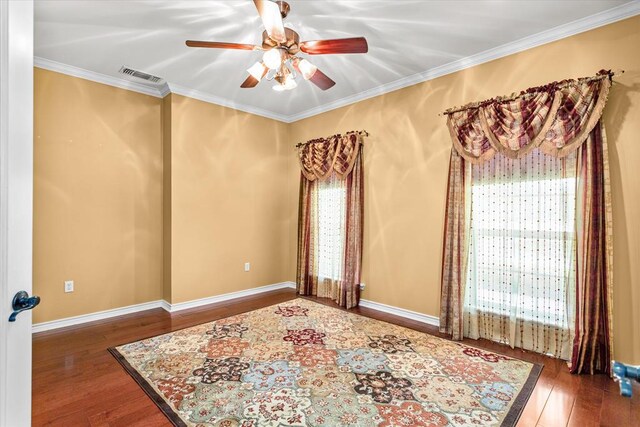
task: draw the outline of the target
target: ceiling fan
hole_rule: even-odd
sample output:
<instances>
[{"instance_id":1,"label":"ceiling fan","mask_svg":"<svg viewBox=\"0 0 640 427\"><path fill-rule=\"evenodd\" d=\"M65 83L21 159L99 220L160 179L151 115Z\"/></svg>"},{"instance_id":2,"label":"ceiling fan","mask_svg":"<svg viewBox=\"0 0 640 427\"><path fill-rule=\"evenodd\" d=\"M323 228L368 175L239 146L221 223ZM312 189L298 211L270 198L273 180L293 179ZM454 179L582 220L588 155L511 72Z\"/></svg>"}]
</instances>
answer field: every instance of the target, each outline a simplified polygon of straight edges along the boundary
<instances>
[{"instance_id":1,"label":"ceiling fan","mask_svg":"<svg viewBox=\"0 0 640 427\"><path fill-rule=\"evenodd\" d=\"M265 51L262 60L257 62L247 70L249 75L241 85L242 88L253 88L264 78L278 82L272 89L278 91L291 90L297 86L295 79L298 74L302 75L304 79L309 80L321 89L326 90L334 86L335 82L315 66L311 62L296 55L301 52L311 55L326 54L368 53L368 45L365 38L361 37L327 40L306 41L300 42L298 33L289 28L284 27L283 20L288 14L290 10L289 4L285 1L253 0L266 30L262 35L262 45L187 40L186 45L190 47L248 50L258 50Z\"/></svg>"}]
</instances>

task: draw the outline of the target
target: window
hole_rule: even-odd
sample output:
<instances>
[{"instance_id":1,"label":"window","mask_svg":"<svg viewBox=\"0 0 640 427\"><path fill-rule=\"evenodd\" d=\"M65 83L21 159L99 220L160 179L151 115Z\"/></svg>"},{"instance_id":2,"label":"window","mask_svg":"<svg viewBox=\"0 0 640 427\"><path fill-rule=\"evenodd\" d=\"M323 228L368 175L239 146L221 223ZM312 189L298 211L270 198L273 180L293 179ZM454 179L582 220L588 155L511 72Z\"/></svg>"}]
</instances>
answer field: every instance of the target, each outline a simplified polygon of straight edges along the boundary
<instances>
[{"instance_id":1,"label":"window","mask_svg":"<svg viewBox=\"0 0 640 427\"><path fill-rule=\"evenodd\" d=\"M324 279L341 280L344 260L346 194L345 181L332 178L318 183L317 201L318 205L318 277Z\"/></svg>"},{"instance_id":2,"label":"window","mask_svg":"<svg viewBox=\"0 0 640 427\"><path fill-rule=\"evenodd\" d=\"M575 254L575 156L563 160L550 157L536 150L522 159L514 160L500 156L472 168L471 203L471 221L467 280L465 298L465 334L473 338L486 338L531 350L563 357L569 357L573 325L576 259Z\"/></svg>"}]
</instances>

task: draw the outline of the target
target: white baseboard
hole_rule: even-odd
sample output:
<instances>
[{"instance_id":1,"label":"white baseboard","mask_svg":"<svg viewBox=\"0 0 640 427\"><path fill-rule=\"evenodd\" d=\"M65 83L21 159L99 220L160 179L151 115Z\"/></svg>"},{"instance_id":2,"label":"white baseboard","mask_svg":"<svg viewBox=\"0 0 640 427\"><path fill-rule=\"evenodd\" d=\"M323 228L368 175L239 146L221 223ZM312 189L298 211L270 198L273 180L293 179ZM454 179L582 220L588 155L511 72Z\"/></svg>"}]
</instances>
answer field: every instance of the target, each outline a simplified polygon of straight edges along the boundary
<instances>
[{"instance_id":1,"label":"white baseboard","mask_svg":"<svg viewBox=\"0 0 640 427\"><path fill-rule=\"evenodd\" d=\"M221 302L237 298L245 297L271 291L288 288L295 287L295 283L291 282L283 282L249 289L205 298L172 304L164 301L163 308L171 313L215 303Z\"/></svg>"},{"instance_id":2,"label":"white baseboard","mask_svg":"<svg viewBox=\"0 0 640 427\"><path fill-rule=\"evenodd\" d=\"M120 316L138 312L162 307L163 300L159 300L149 302L96 312L88 314L65 318L41 323L33 324L32 329L32 333L47 331L81 324Z\"/></svg>"},{"instance_id":3,"label":"white baseboard","mask_svg":"<svg viewBox=\"0 0 640 427\"><path fill-rule=\"evenodd\" d=\"M244 297L255 295L276 290L297 287L294 282L288 281L249 289L190 301L172 304L164 300L159 300L82 315L34 324L32 328L33 333L42 332L120 316L157 308L162 308L168 312L173 313L184 310ZM372 301L361 299L360 306L435 326L439 326L439 319L436 317L384 304Z\"/></svg>"},{"instance_id":4,"label":"white baseboard","mask_svg":"<svg viewBox=\"0 0 640 427\"><path fill-rule=\"evenodd\" d=\"M368 308L412 320L439 327L439 318L434 316L424 314L409 310L372 301L361 299L359 306L361 307Z\"/></svg>"},{"instance_id":5,"label":"white baseboard","mask_svg":"<svg viewBox=\"0 0 640 427\"><path fill-rule=\"evenodd\" d=\"M168 312L171 312L171 305L168 301L164 300L161 300L161 308Z\"/></svg>"},{"instance_id":6,"label":"white baseboard","mask_svg":"<svg viewBox=\"0 0 640 427\"><path fill-rule=\"evenodd\" d=\"M291 282L282 282L276 284L268 285L240 291L180 303L172 304L164 300L159 300L82 315L71 317L35 324L32 327L32 333L47 331L115 317L147 310L158 308L162 308L168 312L172 313L183 310L198 307L205 305L258 294L280 289L295 287L295 283Z\"/></svg>"}]
</instances>

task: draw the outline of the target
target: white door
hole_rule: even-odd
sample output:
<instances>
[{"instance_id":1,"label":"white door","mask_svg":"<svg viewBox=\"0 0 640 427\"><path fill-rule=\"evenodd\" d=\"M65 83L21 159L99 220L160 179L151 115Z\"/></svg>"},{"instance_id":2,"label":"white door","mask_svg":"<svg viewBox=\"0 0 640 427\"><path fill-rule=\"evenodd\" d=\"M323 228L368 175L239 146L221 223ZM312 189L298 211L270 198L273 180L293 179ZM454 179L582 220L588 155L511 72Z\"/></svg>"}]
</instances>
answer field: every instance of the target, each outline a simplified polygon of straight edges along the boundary
<instances>
[{"instance_id":1,"label":"white door","mask_svg":"<svg viewBox=\"0 0 640 427\"><path fill-rule=\"evenodd\" d=\"M0 0L0 426L14 427L29 426L31 421L31 311L24 311L17 316L15 322L9 322L13 297L20 289L32 293L32 217L33 151L33 0Z\"/></svg>"}]
</instances>

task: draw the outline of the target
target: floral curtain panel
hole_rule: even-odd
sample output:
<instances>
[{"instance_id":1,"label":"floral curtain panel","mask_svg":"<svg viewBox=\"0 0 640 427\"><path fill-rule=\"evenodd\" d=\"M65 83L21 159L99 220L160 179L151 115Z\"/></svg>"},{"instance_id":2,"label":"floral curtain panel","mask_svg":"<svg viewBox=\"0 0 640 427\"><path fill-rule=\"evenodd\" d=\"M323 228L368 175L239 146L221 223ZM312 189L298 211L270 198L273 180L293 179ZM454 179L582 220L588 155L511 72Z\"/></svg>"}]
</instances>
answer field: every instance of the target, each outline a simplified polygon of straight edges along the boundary
<instances>
[{"instance_id":1,"label":"floral curtain panel","mask_svg":"<svg viewBox=\"0 0 640 427\"><path fill-rule=\"evenodd\" d=\"M465 332L464 306L470 247L469 231L471 214L470 188L474 179L479 178L469 171L484 167L497 156L515 160L531 156L550 156L576 162L575 245L577 249L574 307L575 329L570 345L571 370L575 373L602 371L607 372L612 355L611 333L612 329L612 271L611 208L606 143L604 128L600 120L610 89L612 72L602 71L593 77L556 82L506 97L501 97L448 110L448 125L453 143L445 224L442 279L441 330L452 334L453 339L461 339L464 334L482 335L481 331L472 332L473 325L467 323ZM567 346L562 342L559 353L566 357Z\"/></svg>"},{"instance_id":2,"label":"floral curtain panel","mask_svg":"<svg viewBox=\"0 0 640 427\"><path fill-rule=\"evenodd\" d=\"M449 178L447 192L447 203L445 215L443 263L441 281L443 285L441 291L440 318L440 332L451 334L454 341L463 339L464 326L462 317L463 313L463 294L466 278L467 256L466 243L469 230L470 188L470 168L456 150L452 150L449 168Z\"/></svg>"},{"instance_id":3,"label":"floral curtain panel","mask_svg":"<svg viewBox=\"0 0 640 427\"><path fill-rule=\"evenodd\" d=\"M571 373L580 373L609 372L613 358L612 333L613 252L612 231L612 209L607 144L604 125L601 123L594 128L578 151L577 172L577 197L576 216L577 238L577 287L575 336L571 361Z\"/></svg>"},{"instance_id":4,"label":"floral curtain panel","mask_svg":"<svg viewBox=\"0 0 640 427\"><path fill-rule=\"evenodd\" d=\"M359 288L362 258L364 203L364 193L362 147L363 132L351 132L344 135L337 135L329 138L313 140L299 147L299 157L301 169L299 208L298 240L297 289L299 294L330 298L343 307L350 308L357 306L359 302L360 292Z\"/></svg>"}]
</instances>

